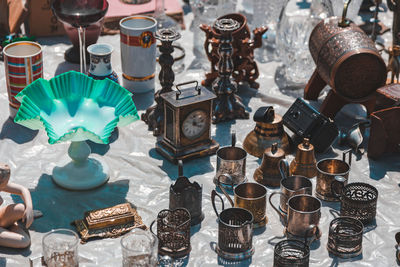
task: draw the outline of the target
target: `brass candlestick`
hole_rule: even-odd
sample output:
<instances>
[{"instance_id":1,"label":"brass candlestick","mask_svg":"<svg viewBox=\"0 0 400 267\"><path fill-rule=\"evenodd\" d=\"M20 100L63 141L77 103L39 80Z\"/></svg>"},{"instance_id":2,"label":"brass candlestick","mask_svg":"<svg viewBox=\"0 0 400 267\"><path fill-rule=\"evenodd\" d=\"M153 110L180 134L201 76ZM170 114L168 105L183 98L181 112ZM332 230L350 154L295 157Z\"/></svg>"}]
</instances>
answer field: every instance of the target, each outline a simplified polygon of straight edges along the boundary
<instances>
[{"instance_id":1,"label":"brass candlestick","mask_svg":"<svg viewBox=\"0 0 400 267\"><path fill-rule=\"evenodd\" d=\"M215 22L214 26L221 34L220 38L219 53L220 58L218 64L218 77L213 83L212 87L218 98L213 102L213 123L218 123L222 121L230 120L238 118L247 119L249 118L249 114L247 113L240 97L234 94L237 90L236 85L231 81L231 77L233 70L233 66L232 55L233 51L232 42L232 33L240 27L240 25L236 20L230 19L220 19Z\"/></svg>"},{"instance_id":2,"label":"brass candlestick","mask_svg":"<svg viewBox=\"0 0 400 267\"><path fill-rule=\"evenodd\" d=\"M159 80L162 88L155 93L154 97L156 104L146 110L146 113L142 114L141 119L148 125L148 129L153 132L153 136L158 136L163 133L164 123L164 116L163 101L160 95L167 92L171 92L175 77L172 67L174 63L174 59L172 55L174 48L171 43L181 38L181 34L170 28L158 30L155 34L155 38L161 41L161 45L159 48L161 54L159 57L159 64L161 65L161 69L159 75Z\"/></svg>"}]
</instances>

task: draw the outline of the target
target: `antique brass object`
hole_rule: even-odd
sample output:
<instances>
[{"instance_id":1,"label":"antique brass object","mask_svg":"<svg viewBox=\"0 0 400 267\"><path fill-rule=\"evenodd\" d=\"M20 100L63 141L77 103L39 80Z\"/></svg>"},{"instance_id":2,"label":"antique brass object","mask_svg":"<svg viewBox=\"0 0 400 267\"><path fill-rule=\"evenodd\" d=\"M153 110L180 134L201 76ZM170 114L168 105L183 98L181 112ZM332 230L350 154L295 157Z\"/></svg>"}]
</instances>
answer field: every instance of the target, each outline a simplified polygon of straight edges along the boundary
<instances>
[{"instance_id":1,"label":"antique brass object","mask_svg":"<svg viewBox=\"0 0 400 267\"><path fill-rule=\"evenodd\" d=\"M258 89L260 84L255 81L259 75L259 71L254 56L254 49L262 47L262 35L269 29L265 26L257 28L253 30L253 41L251 38L251 33L247 24L247 20L245 16L239 13L231 13L220 17L216 20L225 19L235 19L241 26L232 33L233 41L233 53L232 55L234 71L232 75L236 83L245 82L249 83L250 87ZM217 67L219 58L218 49L220 41L221 32L214 26L202 24L200 28L206 35L204 46L205 52L211 64L211 72L206 73L206 78L201 84L205 86L211 86L214 81L218 76L218 69Z\"/></svg>"},{"instance_id":2,"label":"antique brass object","mask_svg":"<svg viewBox=\"0 0 400 267\"><path fill-rule=\"evenodd\" d=\"M319 222L321 215L321 207L322 205L320 200L310 195L304 194L299 194L291 197L288 201L288 210L287 214L277 208L273 204L272 207L278 214L281 218L285 226L285 234L290 237L304 238L304 236L313 237L318 239L322 235L318 227ZM272 204L271 200L272 194L269 199L271 204ZM315 229L315 231L310 231L310 229Z\"/></svg>"},{"instance_id":3,"label":"antique brass object","mask_svg":"<svg viewBox=\"0 0 400 267\"><path fill-rule=\"evenodd\" d=\"M288 176L288 170L289 168L286 160L281 160L279 163L279 168L281 173L282 179L280 182L280 192L278 191L272 192L269 199L271 206L274 206L271 201L273 195L280 194L280 203L279 208L283 213L287 213L287 209L288 209L287 205L288 199L295 195L304 194L312 195L312 185L311 181L307 178L303 176L297 175Z\"/></svg>"},{"instance_id":4,"label":"antique brass object","mask_svg":"<svg viewBox=\"0 0 400 267\"><path fill-rule=\"evenodd\" d=\"M75 225L83 243L89 239L95 237L99 237L103 238L110 237L117 237L135 228L147 229L147 227L143 224L142 219L137 212L131 205L130 203L125 203L102 209L98 209L85 212L83 220L76 220L72 223Z\"/></svg>"},{"instance_id":5,"label":"antique brass object","mask_svg":"<svg viewBox=\"0 0 400 267\"><path fill-rule=\"evenodd\" d=\"M298 149L296 153L296 156L290 164L290 168L289 169L290 175L300 175L309 178L315 177L317 175L316 162L314 151L314 146L310 143L308 138L304 138L302 143L298 144Z\"/></svg>"},{"instance_id":6,"label":"antique brass object","mask_svg":"<svg viewBox=\"0 0 400 267\"><path fill-rule=\"evenodd\" d=\"M215 94L203 87L199 86L196 81L192 81L176 85L177 91L173 91L161 94L163 100L164 116L164 125L163 138L156 143L156 151L171 161L175 163L179 160L186 160L192 158L205 156L215 154L220 145L211 138L211 118L213 101L216 97ZM182 86L195 83L195 87L181 89Z\"/></svg>"},{"instance_id":7,"label":"antique brass object","mask_svg":"<svg viewBox=\"0 0 400 267\"><path fill-rule=\"evenodd\" d=\"M294 239L287 239L281 241L275 245L274 252L274 267L294 267L292 266L301 267L308 267L309 263L310 249L306 242Z\"/></svg>"},{"instance_id":8,"label":"antique brass object","mask_svg":"<svg viewBox=\"0 0 400 267\"><path fill-rule=\"evenodd\" d=\"M280 160L285 158L285 153L283 149L279 148L277 143L273 143L271 147L266 149L263 155L263 159L260 167L255 170L253 177L255 181L262 184L266 186L276 187L280 186L281 176L279 169L279 164Z\"/></svg>"},{"instance_id":9,"label":"antique brass object","mask_svg":"<svg viewBox=\"0 0 400 267\"><path fill-rule=\"evenodd\" d=\"M278 147L282 148L285 152L285 154L289 154L291 151L289 137L284 130L282 117L274 112L274 108L271 106L259 108L254 115L253 119L256 123L255 127L246 137L243 143L243 148L250 154L259 158L263 156L264 151L269 147L271 147L273 143L277 143Z\"/></svg>"},{"instance_id":10,"label":"antique brass object","mask_svg":"<svg viewBox=\"0 0 400 267\"><path fill-rule=\"evenodd\" d=\"M243 260L251 257L254 253L254 247L252 243L253 233L253 216L251 212L246 209L233 207L231 208L224 209L223 199L214 189L211 195L211 199L214 210L218 218L218 243L216 249L218 255L223 258L231 260ZM216 195L220 198L222 203L222 210L219 214L215 204L215 199Z\"/></svg>"},{"instance_id":11,"label":"antique brass object","mask_svg":"<svg viewBox=\"0 0 400 267\"><path fill-rule=\"evenodd\" d=\"M178 170L179 176L175 184L170 186L169 210L171 210L182 207L187 209L189 211L191 218L191 226L196 225L200 223L204 218L204 214L202 211L202 187L196 182L191 183L187 177L183 176L183 165L182 161L178 161Z\"/></svg>"},{"instance_id":12,"label":"antique brass object","mask_svg":"<svg viewBox=\"0 0 400 267\"><path fill-rule=\"evenodd\" d=\"M320 112L329 117L334 118L337 112L345 105L351 103L359 103L365 106L368 114L372 113L375 103L373 96L374 92L380 87L385 84L387 75L385 62L380 55L373 41L354 23L346 19L347 7L350 1L347 1L343 12L343 17L332 17L325 19L316 25L310 36L309 47L311 55L316 63L317 67L304 90L304 98L308 100L316 100L324 87L328 84L332 88L328 94L320 108Z\"/></svg>"},{"instance_id":13,"label":"antique brass object","mask_svg":"<svg viewBox=\"0 0 400 267\"><path fill-rule=\"evenodd\" d=\"M349 173L350 172L351 158L352 157L351 150L349 150L343 153L343 160L335 159L323 159L317 162L317 179L315 195L317 198L327 201L339 201L332 192L332 184L336 176L341 176L344 180L345 178L344 185L347 184ZM349 154L348 159L348 164L346 161L346 154Z\"/></svg>"},{"instance_id":14,"label":"antique brass object","mask_svg":"<svg viewBox=\"0 0 400 267\"><path fill-rule=\"evenodd\" d=\"M267 224L268 220L266 213L266 199L267 191L265 187L257 183L252 183L248 182L242 183L231 190L234 192L234 202L231 198L225 189L220 182L221 175L218 180L218 186L223 193L229 201L232 206L240 208L246 209L252 213L254 219L253 226L254 229L263 227ZM225 180L233 180L229 175Z\"/></svg>"},{"instance_id":15,"label":"antique brass object","mask_svg":"<svg viewBox=\"0 0 400 267\"><path fill-rule=\"evenodd\" d=\"M340 215L343 216L349 216L355 218L359 220L365 225L371 223L375 219L376 215L377 204L378 196L378 190L373 186L366 183L359 182L346 184L347 180L340 176L336 176L334 181L332 183L332 188L331 186L332 194L341 202Z\"/></svg>"},{"instance_id":16,"label":"antique brass object","mask_svg":"<svg viewBox=\"0 0 400 267\"><path fill-rule=\"evenodd\" d=\"M150 227L150 231L158 237L158 253L163 256L165 255L174 258L179 258L184 257L189 254L191 250L190 237L190 214L188 210L184 208L178 208L173 210L165 209L159 212L156 220L152 222ZM153 231L153 226L156 222L157 228L157 235Z\"/></svg>"},{"instance_id":17,"label":"antique brass object","mask_svg":"<svg viewBox=\"0 0 400 267\"><path fill-rule=\"evenodd\" d=\"M328 251L334 255L343 258L350 258L358 256L362 253L362 242L364 226L360 220L350 217L343 216L333 219L330 224L329 231L327 247Z\"/></svg>"}]
</instances>

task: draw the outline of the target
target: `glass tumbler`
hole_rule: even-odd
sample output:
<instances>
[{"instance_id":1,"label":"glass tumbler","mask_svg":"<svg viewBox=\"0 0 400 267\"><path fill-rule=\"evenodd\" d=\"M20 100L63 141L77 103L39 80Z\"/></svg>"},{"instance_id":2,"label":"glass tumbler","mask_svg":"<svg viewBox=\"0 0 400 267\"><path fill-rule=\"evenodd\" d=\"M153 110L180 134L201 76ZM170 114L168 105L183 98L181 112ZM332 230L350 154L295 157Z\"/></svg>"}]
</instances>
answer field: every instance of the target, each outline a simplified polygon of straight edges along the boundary
<instances>
[{"instance_id":1,"label":"glass tumbler","mask_svg":"<svg viewBox=\"0 0 400 267\"><path fill-rule=\"evenodd\" d=\"M42 245L44 261L48 267L76 267L79 265L78 258L78 243L79 239L77 235L74 231L67 229L56 229L51 231L44 236L42 240Z\"/></svg>"},{"instance_id":2,"label":"glass tumbler","mask_svg":"<svg viewBox=\"0 0 400 267\"><path fill-rule=\"evenodd\" d=\"M146 231L139 228L136 228L121 238L121 243L123 259L122 267L152 267L157 265L158 255L158 238L149 231Z\"/></svg>"}]
</instances>

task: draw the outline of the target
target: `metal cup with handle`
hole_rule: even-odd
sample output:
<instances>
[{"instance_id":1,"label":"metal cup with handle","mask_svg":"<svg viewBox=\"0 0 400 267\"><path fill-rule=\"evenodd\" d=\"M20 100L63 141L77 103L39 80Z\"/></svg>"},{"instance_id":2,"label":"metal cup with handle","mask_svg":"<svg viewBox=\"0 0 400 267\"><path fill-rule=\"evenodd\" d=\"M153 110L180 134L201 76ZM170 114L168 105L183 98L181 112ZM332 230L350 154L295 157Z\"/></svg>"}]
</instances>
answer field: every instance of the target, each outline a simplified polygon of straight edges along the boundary
<instances>
[{"instance_id":1,"label":"metal cup with handle","mask_svg":"<svg viewBox=\"0 0 400 267\"><path fill-rule=\"evenodd\" d=\"M280 182L280 192L276 191L271 193L269 200L270 204L274 207L271 200L274 195L280 195L280 204L279 208L282 212L287 213L287 208L288 210L287 203L289 198L295 195L304 194L312 195L312 185L311 181L307 178L303 176L298 175L288 176L289 170L289 166L287 160L280 160L279 167L282 178Z\"/></svg>"},{"instance_id":2,"label":"metal cup with handle","mask_svg":"<svg viewBox=\"0 0 400 267\"><path fill-rule=\"evenodd\" d=\"M213 189L211 196L212 204L215 212L218 218L218 243L216 247L216 251L220 257L230 260L242 260L251 257L254 253L254 248L252 244L253 230L253 216L250 211L242 208L234 208L232 203L232 208L224 209L223 198ZM215 197L218 196L222 203L222 210L219 214L215 204Z\"/></svg>"}]
</instances>

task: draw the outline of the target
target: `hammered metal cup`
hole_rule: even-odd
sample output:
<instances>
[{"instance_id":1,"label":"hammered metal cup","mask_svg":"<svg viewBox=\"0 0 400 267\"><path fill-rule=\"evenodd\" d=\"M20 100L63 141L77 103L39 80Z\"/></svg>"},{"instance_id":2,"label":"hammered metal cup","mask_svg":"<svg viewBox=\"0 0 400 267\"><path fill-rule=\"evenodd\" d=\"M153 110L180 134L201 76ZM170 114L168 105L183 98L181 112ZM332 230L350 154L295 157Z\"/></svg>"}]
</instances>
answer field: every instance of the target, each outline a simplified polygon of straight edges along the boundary
<instances>
[{"instance_id":1,"label":"hammered metal cup","mask_svg":"<svg viewBox=\"0 0 400 267\"><path fill-rule=\"evenodd\" d=\"M280 241L275 247L274 250L274 262L273 266L276 267L309 267L309 261L310 251L309 247L306 243L299 240L290 239Z\"/></svg>"},{"instance_id":2,"label":"hammered metal cup","mask_svg":"<svg viewBox=\"0 0 400 267\"><path fill-rule=\"evenodd\" d=\"M266 213L266 201L267 189L263 185L256 183L251 183L247 182L241 184L237 186L233 189L234 195L234 200L233 202L226 190L218 182L218 186L230 202L232 206L245 209L251 212L254 218L253 228L258 228L263 227L267 224L268 220ZM224 178L229 181L232 178L228 177Z\"/></svg>"},{"instance_id":3,"label":"hammered metal cup","mask_svg":"<svg viewBox=\"0 0 400 267\"><path fill-rule=\"evenodd\" d=\"M235 186L245 181L246 179L246 164L247 152L243 148L235 147L236 141L236 137L235 133L232 133L232 142L231 146L221 147L217 152L217 163L216 174L214 178L214 182L217 186L218 180L221 175L226 174L233 178L231 181L226 180L223 178L219 181L223 187L228 188L233 184Z\"/></svg>"},{"instance_id":4,"label":"hammered metal cup","mask_svg":"<svg viewBox=\"0 0 400 267\"><path fill-rule=\"evenodd\" d=\"M378 190L373 186L366 183L357 182L344 185L343 181L344 181L343 177L336 177L335 181L332 184L332 192L335 196L341 203L340 216L347 216L355 218L361 221L365 225L371 223L375 218L376 214L378 194Z\"/></svg>"},{"instance_id":5,"label":"hammered metal cup","mask_svg":"<svg viewBox=\"0 0 400 267\"><path fill-rule=\"evenodd\" d=\"M218 243L216 249L217 254L221 257L230 260L243 260L251 257L254 253L254 248L252 244L253 230L253 215L248 210L241 208L233 208L224 209L223 201L220 195L213 189L211 196L212 204L215 212L218 218ZM215 203L215 198L217 196L222 200L222 209L221 213L218 213Z\"/></svg>"},{"instance_id":6,"label":"hammered metal cup","mask_svg":"<svg viewBox=\"0 0 400 267\"><path fill-rule=\"evenodd\" d=\"M325 159L318 161L317 166L317 173L316 190L315 194L317 198L326 201L340 201L333 195L331 187L332 183L335 179L336 176L341 176L345 178L344 184L347 184L347 182L350 170L351 160L351 150L343 153L343 160L335 159ZM349 154L348 163L346 161L346 154Z\"/></svg>"},{"instance_id":7,"label":"hammered metal cup","mask_svg":"<svg viewBox=\"0 0 400 267\"><path fill-rule=\"evenodd\" d=\"M363 231L364 227L361 221L351 217L339 217L332 220L330 224L329 231L327 247L328 251L336 256L343 258L349 258L359 256L362 252L362 245Z\"/></svg>"},{"instance_id":8,"label":"hammered metal cup","mask_svg":"<svg viewBox=\"0 0 400 267\"><path fill-rule=\"evenodd\" d=\"M315 238L319 238L320 233L319 230L314 232L310 232L310 227L317 227L321 216L321 204L320 200L310 195L300 194L291 197L288 201L288 210L287 214L284 213L277 208L273 204L272 207L281 217L286 227L285 231L288 236L300 237L302 238L305 236L311 237L311 236L315 235Z\"/></svg>"},{"instance_id":9,"label":"hammered metal cup","mask_svg":"<svg viewBox=\"0 0 400 267\"><path fill-rule=\"evenodd\" d=\"M157 219L151 223L150 230L154 234L152 227L157 220L157 235L159 241L158 244L158 253L163 256L165 255L174 258L179 258L184 257L189 254L191 250L190 237L190 214L188 210L184 208L176 208L178 209L171 210L165 209L159 212Z\"/></svg>"}]
</instances>

